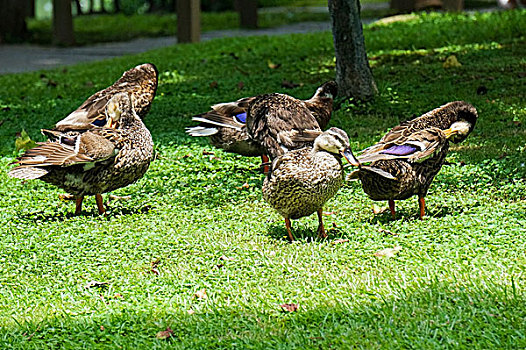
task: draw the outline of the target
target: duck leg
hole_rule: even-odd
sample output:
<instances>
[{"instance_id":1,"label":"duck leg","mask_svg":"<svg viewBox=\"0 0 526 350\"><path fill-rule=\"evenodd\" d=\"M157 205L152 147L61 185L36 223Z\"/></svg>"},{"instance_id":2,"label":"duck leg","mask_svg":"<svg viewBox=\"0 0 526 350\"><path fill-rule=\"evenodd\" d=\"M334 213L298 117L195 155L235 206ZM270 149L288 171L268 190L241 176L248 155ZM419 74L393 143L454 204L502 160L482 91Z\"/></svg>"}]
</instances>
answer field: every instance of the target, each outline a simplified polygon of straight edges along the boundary
<instances>
[{"instance_id":1,"label":"duck leg","mask_svg":"<svg viewBox=\"0 0 526 350\"><path fill-rule=\"evenodd\" d=\"M291 227L291 222L289 218L285 218L285 222L289 238L289 239L291 242L295 240L293 234L292 236Z\"/></svg>"},{"instance_id":2,"label":"duck leg","mask_svg":"<svg viewBox=\"0 0 526 350\"><path fill-rule=\"evenodd\" d=\"M76 207L75 211L75 215L80 215L82 207L82 203L84 198L84 196L80 196L75 199Z\"/></svg>"},{"instance_id":3,"label":"duck leg","mask_svg":"<svg viewBox=\"0 0 526 350\"><path fill-rule=\"evenodd\" d=\"M421 221L425 215L425 200L423 196L419 195L419 217Z\"/></svg>"},{"instance_id":4,"label":"duck leg","mask_svg":"<svg viewBox=\"0 0 526 350\"><path fill-rule=\"evenodd\" d=\"M324 228L322 216L323 212L322 208L321 208L317 210L318 220L319 220L319 224L317 232L318 233L318 237L322 238L326 238L327 236L327 235Z\"/></svg>"},{"instance_id":5,"label":"duck leg","mask_svg":"<svg viewBox=\"0 0 526 350\"><path fill-rule=\"evenodd\" d=\"M101 194L97 194L95 195L96 203L98 208L99 214L104 214L105 212L104 206L103 203L103 199Z\"/></svg>"},{"instance_id":6,"label":"duck leg","mask_svg":"<svg viewBox=\"0 0 526 350\"><path fill-rule=\"evenodd\" d=\"M261 158L263 165L263 172L265 175L269 173L270 169L269 164L268 166L269 161L269 157L268 156L263 154L262 156L261 154Z\"/></svg>"},{"instance_id":7,"label":"duck leg","mask_svg":"<svg viewBox=\"0 0 526 350\"><path fill-rule=\"evenodd\" d=\"M390 199L388 201L389 205L390 213L391 211L392 219L394 220L396 219L395 204L394 200Z\"/></svg>"}]
</instances>

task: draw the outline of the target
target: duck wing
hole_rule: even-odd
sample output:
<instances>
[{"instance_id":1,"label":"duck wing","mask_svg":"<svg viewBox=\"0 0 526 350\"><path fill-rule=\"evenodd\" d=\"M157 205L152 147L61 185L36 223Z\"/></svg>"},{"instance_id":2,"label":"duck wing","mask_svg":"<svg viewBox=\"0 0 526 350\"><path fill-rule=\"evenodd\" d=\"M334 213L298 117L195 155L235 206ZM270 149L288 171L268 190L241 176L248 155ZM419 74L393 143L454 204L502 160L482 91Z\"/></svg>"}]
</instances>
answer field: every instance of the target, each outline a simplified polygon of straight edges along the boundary
<instances>
[{"instance_id":1,"label":"duck wing","mask_svg":"<svg viewBox=\"0 0 526 350\"><path fill-rule=\"evenodd\" d=\"M125 92L130 94L135 111L141 118L145 116L149 110L157 89L158 81L158 73L154 64L142 64L127 71L113 84L105 89L97 92L91 96L79 107L65 118L56 124L55 129L59 131L74 130L85 130L94 127L100 127L106 125L106 117L105 112L106 106L113 96L118 93Z\"/></svg>"},{"instance_id":2,"label":"duck wing","mask_svg":"<svg viewBox=\"0 0 526 350\"><path fill-rule=\"evenodd\" d=\"M34 179L43 176L49 172L49 166L67 167L78 164L99 162L115 156L118 151L115 144L120 138L120 133L112 128L107 130L97 130L80 133L74 136L66 134L59 137L54 141L50 141L38 144L38 146L27 151L14 163L19 165L8 172L10 176L22 179Z\"/></svg>"},{"instance_id":3,"label":"duck wing","mask_svg":"<svg viewBox=\"0 0 526 350\"><path fill-rule=\"evenodd\" d=\"M247 129L249 134L255 142L262 145L267 151L270 156L274 158L290 150L305 147L313 142L296 141L294 138L303 131L315 131L320 130L318 123L310 110L306 106L304 102L284 94L268 94L259 96L250 106L247 113Z\"/></svg>"},{"instance_id":4,"label":"duck wing","mask_svg":"<svg viewBox=\"0 0 526 350\"><path fill-rule=\"evenodd\" d=\"M443 146L447 144L447 138L444 132L437 128L428 128L408 134L406 128L403 134L399 134L398 137L388 138L384 137L380 142L364 150L358 159L361 163L375 162L379 160L398 159L405 159L410 162L420 162L432 156L436 151L441 150Z\"/></svg>"}]
</instances>

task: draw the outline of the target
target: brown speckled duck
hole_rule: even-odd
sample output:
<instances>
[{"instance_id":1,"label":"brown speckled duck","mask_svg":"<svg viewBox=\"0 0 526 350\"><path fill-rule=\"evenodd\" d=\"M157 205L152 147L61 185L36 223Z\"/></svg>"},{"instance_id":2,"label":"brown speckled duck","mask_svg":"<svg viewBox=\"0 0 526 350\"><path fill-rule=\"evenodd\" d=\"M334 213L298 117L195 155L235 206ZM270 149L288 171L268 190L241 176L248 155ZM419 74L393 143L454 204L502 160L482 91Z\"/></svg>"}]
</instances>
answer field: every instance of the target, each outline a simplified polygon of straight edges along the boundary
<instances>
[{"instance_id":1,"label":"brown speckled duck","mask_svg":"<svg viewBox=\"0 0 526 350\"><path fill-rule=\"evenodd\" d=\"M61 188L70 193L76 198L76 216L80 213L84 196L89 195L95 195L98 208L100 214L105 212L101 194L126 186L140 179L147 170L154 156L153 143L150 133L140 118L134 111L130 96L126 93L117 93L105 105L107 122L105 127L94 126L89 130L73 130L53 131L53 141L41 143L36 147L29 150L18 159L17 166L8 171L10 176L21 179L40 179Z\"/></svg>"},{"instance_id":2,"label":"brown speckled duck","mask_svg":"<svg viewBox=\"0 0 526 350\"><path fill-rule=\"evenodd\" d=\"M359 179L365 192L375 201L387 200L394 220L395 216L395 200L403 200L417 194L419 199L419 215L422 220L425 214L425 197L434 178L444 163L449 147L449 141L456 143L463 141L471 132L475 126L478 115L476 109L471 105L462 101L456 101L444 105L429 112L419 117L396 126L389 132L376 144L362 151L358 159L362 163L371 163L371 167L378 168L392 175L395 179L390 179L370 171L370 168L360 168L349 175L348 179Z\"/></svg>"},{"instance_id":3,"label":"brown speckled duck","mask_svg":"<svg viewBox=\"0 0 526 350\"><path fill-rule=\"evenodd\" d=\"M105 114L106 106L113 96L118 93L125 92L129 94L131 98L132 105L137 115L142 119L149 112L151 105L156 93L158 82L158 72L156 66L150 63L144 63L124 72L122 76L112 85L92 95L78 108L56 124L54 131L85 130L95 126L104 126L107 119ZM41 130L45 135L52 138L54 137L54 133L47 132L50 130Z\"/></svg>"},{"instance_id":4,"label":"brown speckled duck","mask_svg":"<svg viewBox=\"0 0 526 350\"><path fill-rule=\"evenodd\" d=\"M333 127L324 132L315 139L313 147L309 147L290 151L274 159L271 170L264 181L262 190L264 199L280 214L284 217L289 239L294 240L291 230L291 224L290 219L297 219L317 212L319 223L317 231L319 237L326 237L322 217L322 206L338 192L344 179L344 173L341 158L345 157L349 163L356 166L360 165L353 155L349 145L349 137L343 130Z\"/></svg>"},{"instance_id":5,"label":"brown speckled duck","mask_svg":"<svg viewBox=\"0 0 526 350\"><path fill-rule=\"evenodd\" d=\"M319 87L313 97L307 100L300 100L284 94L274 93L245 98L229 103L223 103L212 106L212 110L206 113L194 116L192 120L201 122L199 126L187 128L187 133L193 136L209 136L213 145L226 151L240 154L246 156L261 156L264 163L268 162L267 154L274 158L280 155L285 151L304 147L307 143L303 141L293 143L288 135L309 130L320 130L326 127L331 117L333 100L337 93L337 84L331 81L325 83Z\"/></svg>"}]
</instances>

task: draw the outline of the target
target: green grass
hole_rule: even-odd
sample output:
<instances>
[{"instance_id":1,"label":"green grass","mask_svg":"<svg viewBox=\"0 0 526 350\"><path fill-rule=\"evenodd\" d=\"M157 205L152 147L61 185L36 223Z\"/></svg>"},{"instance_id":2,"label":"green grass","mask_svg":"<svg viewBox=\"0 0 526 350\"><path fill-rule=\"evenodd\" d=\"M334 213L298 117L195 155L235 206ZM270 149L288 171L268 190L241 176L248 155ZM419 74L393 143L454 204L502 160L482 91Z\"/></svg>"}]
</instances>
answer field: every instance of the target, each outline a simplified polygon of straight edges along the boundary
<instances>
[{"instance_id":1,"label":"green grass","mask_svg":"<svg viewBox=\"0 0 526 350\"><path fill-rule=\"evenodd\" d=\"M435 179L427 199L429 217L418 221L416 198L397 203L400 219L392 221L388 213L372 215L371 202L356 183L348 183L324 208L336 213L324 218L330 237L325 241L315 240L316 216L292 222L298 242L287 244L283 220L261 198L262 175L255 171L259 161L230 155L212 148L205 140L189 138L184 132L192 114L206 110L210 104L264 92L281 91L306 99L319 84L335 76L332 39L329 33L269 37L221 39L195 45L179 45L138 55L44 72L0 76L0 228L0 348L146 348L328 349L333 348L526 348L526 230L525 103L526 11L514 11L477 15L425 15L413 22L365 28L367 45L380 95L371 103L343 103L330 123L348 131L354 150L365 148L398 122L453 100L467 100L476 106L481 116L472 135L462 144L453 147L448 159L453 165L445 166ZM114 193L133 196L130 201L111 203L108 217L97 216L94 199L87 199L83 216L73 217L73 204L59 201L60 190L39 181L23 182L6 176L14 155L14 135L23 129L40 141L39 128L50 127L94 92L110 84L126 69L145 61L157 63L160 73L159 91L147 120L160 156L141 181ZM376 258L373 252L401 245L401 250L394 258ZM441 64L453 53L463 66L446 70ZM298 312L282 313L280 303L299 303ZM305 84L291 91L280 87L283 79ZM173 338L159 341L155 334L170 326ZM205 288L208 298L199 301L193 294ZM105 286L85 288L91 281L108 282ZM476 94L480 85L487 87L487 95ZM282 65L277 69L268 68L268 60ZM336 245L337 238L349 240Z\"/></svg>"}]
</instances>

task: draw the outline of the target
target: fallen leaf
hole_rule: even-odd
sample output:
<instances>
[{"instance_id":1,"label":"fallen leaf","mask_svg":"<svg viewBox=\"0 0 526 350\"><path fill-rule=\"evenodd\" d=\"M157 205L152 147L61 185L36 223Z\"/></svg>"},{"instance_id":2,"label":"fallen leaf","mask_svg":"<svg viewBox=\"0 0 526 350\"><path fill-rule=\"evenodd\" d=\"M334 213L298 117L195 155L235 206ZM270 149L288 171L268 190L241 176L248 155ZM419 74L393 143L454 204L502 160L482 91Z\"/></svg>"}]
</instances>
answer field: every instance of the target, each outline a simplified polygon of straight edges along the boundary
<instances>
[{"instance_id":1,"label":"fallen leaf","mask_svg":"<svg viewBox=\"0 0 526 350\"><path fill-rule=\"evenodd\" d=\"M379 257L393 257L403 248L400 246L396 246L393 248L387 248L379 251L373 254L374 256Z\"/></svg>"},{"instance_id":2,"label":"fallen leaf","mask_svg":"<svg viewBox=\"0 0 526 350\"><path fill-rule=\"evenodd\" d=\"M186 154L181 158L185 159L194 156L191 154Z\"/></svg>"},{"instance_id":3,"label":"fallen leaf","mask_svg":"<svg viewBox=\"0 0 526 350\"><path fill-rule=\"evenodd\" d=\"M337 213L333 211L327 212L326 213L325 211L321 213L324 215L329 216Z\"/></svg>"},{"instance_id":4,"label":"fallen leaf","mask_svg":"<svg viewBox=\"0 0 526 350\"><path fill-rule=\"evenodd\" d=\"M169 327L167 327L166 330L162 331L160 331L156 334L156 338L162 340L167 339L173 336L174 334L173 330Z\"/></svg>"},{"instance_id":5,"label":"fallen leaf","mask_svg":"<svg viewBox=\"0 0 526 350\"><path fill-rule=\"evenodd\" d=\"M203 150L202 154L205 155L213 155L216 153L208 151L204 150Z\"/></svg>"},{"instance_id":6,"label":"fallen leaf","mask_svg":"<svg viewBox=\"0 0 526 350\"><path fill-rule=\"evenodd\" d=\"M298 310L299 306L299 304L291 303L281 304L280 306L282 310L282 311L287 312L294 312Z\"/></svg>"},{"instance_id":7,"label":"fallen leaf","mask_svg":"<svg viewBox=\"0 0 526 350\"><path fill-rule=\"evenodd\" d=\"M251 186L249 184L245 182L244 184L239 187L236 188L238 189L247 189Z\"/></svg>"},{"instance_id":8,"label":"fallen leaf","mask_svg":"<svg viewBox=\"0 0 526 350\"><path fill-rule=\"evenodd\" d=\"M394 236L398 236L398 234L382 228L381 229L380 227L379 232L390 235Z\"/></svg>"},{"instance_id":9,"label":"fallen leaf","mask_svg":"<svg viewBox=\"0 0 526 350\"><path fill-rule=\"evenodd\" d=\"M270 69L278 69L281 65L280 63L276 64L272 62L269 60L268 59L267 64Z\"/></svg>"},{"instance_id":10,"label":"fallen leaf","mask_svg":"<svg viewBox=\"0 0 526 350\"><path fill-rule=\"evenodd\" d=\"M281 85L283 88L287 88L292 89L297 87L301 85L300 84L294 83L285 79L284 78L281 84Z\"/></svg>"},{"instance_id":11,"label":"fallen leaf","mask_svg":"<svg viewBox=\"0 0 526 350\"><path fill-rule=\"evenodd\" d=\"M109 284L109 282L93 281L91 281L87 283L84 288L87 289L95 287L107 287Z\"/></svg>"},{"instance_id":12,"label":"fallen leaf","mask_svg":"<svg viewBox=\"0 0 526 350\"><path fill-rule=\"evenodd\" d=\"M159 260L158 258L151 262L151 269L150 267L149 273L157 275L160 275L160 273L157 267L160 263L160 258Z\"/></svg>"},{"instance_id":13,"label":"fallen leaf","mask_svg":"<svg viewBox=\"0 0 526 350\"><path fill-rule=\"evenodd\" d=\"M222 256L218 259L225 261L233 261L236 259L234 258L225 256L225 255Z\"/></svg>"},{"instance_id":14,"label":"fallen leaf","mask_svg":"<svg viewBox=\"0 0 526 350\"><path fill-rule=\"evenodd\" d=\"M388 209L388 207L381 207L374 203L372 209L374 214L380 214L387 211Z\"/></svg>"},{"instance_id":15,"label":"fallen leaf","mask_svg":"<svg viewBox=\"0 0 526 350\"><path fill-rule=\"evenodd\" d=\"M105 330L104 326L101 325L100 327L100 331L104 331Z\"/></svg>"},{"instance_id":16,"label":"fallen leaf","mask_svg":"<svg viewBox=\"0 0 526 350\"><path fill-rule=\"evenodd\" d=\"M87 81L84 85L86 86L84 87L88 87L90 88L94 86L94 83L91 81Z\"/></svg>"},{"instance_id":17,"label":"fallen leaf","mask_svg":"<svg viewBox=\"0 0 526 350\"><path fill-rule=\"evenodd\" d=\"M521 121L511 121L511 124L515 126L520 127L522 125Z\"/></svg>"},{"instance_id":18,"label":"fallen leaf","mask_svg":"<svg viewBox=\"0 0 526 350\"><path fill-rule=\"evenodd\" d=\"M206 291L206 289L202 289L195 292L194 297L201 300L206 300L208 297Z\"/></svg>"},{"instance_id":19,"label":"fallen leaf","mask_svg":"<svg viewBox=\"0 0 526 350\"><path fill-rule=\"evenodd\" d=\"M121 299L123 298L122 294L119 293L115 293L113 297L116 299Z\"/></svg>"},{"instance_id":20,"label":"fallen leaf","mask_svg":"<svg viewBox=\"0 0 526 350\"><path fill-rule=\"evenodd\" d=\"M19 133L17 133L17 136L15 140L15 146L17 153L21 150L27 151L28 150L36 146L36 142L32 140L24 129Z\"/></svg>"},{"instance_id":21,"label":"fallen leaf","mask_svg":"<svg viewBox=\"0 0 526 350\"><path fill-rule=\"evenodd\" d=\"M243 89L244 88L244 84L243 81L239 81L241 82L238 82L237 86L239 90Z\"/></svg>"},{"instance_id":22,"label":"fallen leaf","mask_svg":"<svg viewBox=\"0 0 526 350\"><path fill-rule=\"evenodd\" d=\"M443 64L443 68L453 68L462 66L462 64L460 63L455 55L450 55L452 56L447 57L445 62Z\"/></svg>"},{"instance_id":23,"label":"fallen leaf","mask_svg":"<svg viewBox=\"0 0 526 350\"><path fill-rule=\"evenodd\" d=\"M349 239L337 239L333 241L332 240L332 244L339 244L344 243L349 241Z\"/></svg>"},{"instance_id":24,"label":"fallen leaf","mask_svg":"<svg viewBox=\"0 0 526 350\"><path fill-rule=\"evenodd\" d=\"M217 81L212 81L209 85L210 88L214 89L218 87L218 85Z\"/></svg>"},{"instance_id":25,"label":"fallen leaf","mask_svg":"<svg viewBox=\"0 0 526 350\"><path fill-rule=\"evenodd\" d=\"M195 314L195 311L191 309L187 310L187 312L190 316L191 315Z\"/></svg>"}]
</instances>

